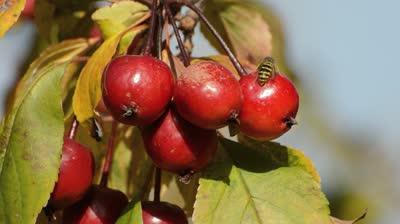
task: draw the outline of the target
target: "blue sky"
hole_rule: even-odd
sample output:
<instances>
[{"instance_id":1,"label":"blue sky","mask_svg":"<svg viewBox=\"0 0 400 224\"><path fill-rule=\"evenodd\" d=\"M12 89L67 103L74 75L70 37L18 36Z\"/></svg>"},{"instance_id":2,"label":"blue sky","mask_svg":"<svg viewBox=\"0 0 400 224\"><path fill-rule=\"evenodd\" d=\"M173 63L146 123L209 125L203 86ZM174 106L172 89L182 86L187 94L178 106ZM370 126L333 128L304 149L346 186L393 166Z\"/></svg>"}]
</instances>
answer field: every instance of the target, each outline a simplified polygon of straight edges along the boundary
<instances>
[{"instance_id":1,"label":"blue sky","mask_svg":"<svg viewBox=\"0 0 400 224\"><path fill-rule=\"evenodd\" d=\"M398 28L400 2L387 0L383 1L342 0L332 1L308 0L304 1L274 0L267 0L266 3L274 8L282 20L287 37L287 48L290 64L307 81L309 89L314 93L315 100L320 106L322 112L333 115L332 125L338 128L349 128L355 131L366 132L378 137L381 142L387 144L391 147L400 143L398 136L400 117L400 102L397 98L398 84L400 80L398 65L398 54L400 50L400 32Z\"/></svg>"}]
</instances>

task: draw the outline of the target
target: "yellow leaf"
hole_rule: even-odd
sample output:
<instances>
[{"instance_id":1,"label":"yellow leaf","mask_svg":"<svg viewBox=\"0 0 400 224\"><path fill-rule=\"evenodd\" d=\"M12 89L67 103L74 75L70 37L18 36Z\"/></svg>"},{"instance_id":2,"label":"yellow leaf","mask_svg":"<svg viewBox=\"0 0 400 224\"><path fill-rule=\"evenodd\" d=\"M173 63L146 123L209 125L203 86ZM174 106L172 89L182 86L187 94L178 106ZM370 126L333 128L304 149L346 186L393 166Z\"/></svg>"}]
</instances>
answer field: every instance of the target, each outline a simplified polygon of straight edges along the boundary
<instances>
[{"instance_id":1,"label":"yellow leaf","mask_svg":"<svg viewBox=\"0 0 400 224\"><path fill-rule=\"evenodd\" d=\"M1 37L5 34L7 30L11 28L14 23L18 20L19 16L25 5L25 0L1 0L0 3L0 37Z\"/></svg>"},{"instance_id":2,"label":"yellow leaf","mask_svg":"<svg viewBox=\"0 0 400 224\"><path fill-rule=\"evenodd\" d=\"M135 38L140 35L146 30L148 29L148 25L146 24L144 24L139 28L129 32L123 36L120 42L118 49L118 54L126 54L133 40L134 42L135 40Z\"/></svg>"},{"instance_id":3,"label":"yellow leaf","mask_svg":"<svg viewBox=\"0 0 400 224\"><path fill-rule=\"evenodd\" d=\"M100 26L104 38L107 39L124 30L130 24L134 23L142 18L149 11L148 7L138 2L128 1L120 1L108 7L103 7L99 9L92 14L92 19Z\"/></svg>"},{"instance_id":4,"label":"yellow leaf","mask_svg":"<svg viewBox=\"0 0 400 224\"><path fill-rule=\"evenodd\" d=\"M142 19L133 24L123 31L104 41L104 42L94 53L90 58L82 70L79 77L73 98L73 109L76 116L79 122L83 122L90 118L94 116L94 109L97 105L102 95L101 90L101 83L102 75L103 71L110 60L111 60L115 53L118 45L122 37L129 31L139 30L143 29L144 25L136 26L148 18L150 14L146 14Z\"/></svg>"},{"instance_id":5,"label":"yellow leaf","mask_svg":"<svg viewBox=\"0 0 400 224\"><path fill-rule=\"evenodd\" d=\"M102 73L107 64L111 59L115 53L117 47L121 36L120 34L108 39L99 47L88 61L82 70L76 86L75 93L73 99L73 109L76 116L79 122L83 122L93 116L93 110L96 106L101 96L101 81Z\"/></svg>"}]
</instances>

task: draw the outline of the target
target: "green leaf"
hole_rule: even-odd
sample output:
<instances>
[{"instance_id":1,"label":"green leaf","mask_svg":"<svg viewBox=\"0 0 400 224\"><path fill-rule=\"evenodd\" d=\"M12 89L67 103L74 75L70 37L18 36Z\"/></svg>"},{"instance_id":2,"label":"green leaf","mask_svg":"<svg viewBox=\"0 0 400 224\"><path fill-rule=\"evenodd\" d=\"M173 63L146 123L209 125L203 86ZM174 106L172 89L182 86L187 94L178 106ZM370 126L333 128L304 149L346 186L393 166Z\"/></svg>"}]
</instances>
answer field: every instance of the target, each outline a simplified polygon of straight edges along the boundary
<instances>
[{"instance_id":1,"label":"green leaf","mask_svg":"<svg viewBox=\"0 0 400 224\"><path fill-rule=\"evenodd\" d=\"M50 46L41 52L39 56L36 60L32 62L24 76L24 79L32 79L37 73L37 72L50 65L60 64L71 61L75 57L84 53L90 47L95 43L90 40L82 38L77 39L72 39L61 42Z\"/></svg>"},{"instance_id":2,"label":"green leaf","mask_svg":"<svg viewBox=\"0 0 400 224\"><path fill-rule=\"evenodd\" d=\"M1 119L0 124L0 136L3 131L4 123L4 119ZM0 170L1 170L1 169L0 168Z\"/></svg>"},{"instance_id":3,"label":"green leaf","mask_svg":"<svg viewBox=\"0 0 400 224\"><path fill-rule=\"evenodd\" d=\"M14 24L18 20L19 16L25 5L25 0L3 0L5 1L1 1L0 6L0 37L2 37Z\"/></svg>"},{"instance_id":4,"label":"green leaf","mask_svg":"<svg viewBox=\"0 0 400 224\"><path fill-rule=\"evenodd\" d=\"M128 188L130 177L131 160L135 158L138 162L140 159L133 156L132 150L134 138L133 133L134 135L134 127L123 126L117 129L117 136L115 140L115 150L109 179L108 184L111 188L119 190L128 195Z\"/></svg>"},{"instance_id":5,"label":"green leaf","mask_svg":"<svg viewBox=\"0 0 400 224\"><path fill-rule=\"evenodd\" d=\"M44 69L49 67L53 65L59 65L69 61L74 57L78 55L87 50L91 43L84 39L76 39L74 40L68 40L55 45L51 46L42 52L38 58L31 64L22 79L17 85L16 94L13 95L13 106L8 107L6 112L8 119L14 119L13 110L15 110L15 105L20 105L24 99L24 98L27 93L26 91L31 88L32 83L41 75ZM0 172L1 170L4 156L6 152L6 148L0 147ZM10 133L6 132L1 136L0 142L8 142ZM7 127L7 120L5 125Z\"/></svg>"},{"instance_id":6,"label":"green leaf","mask_svg":"<svg viewBox=\"0 0 400 224\"><path fill-rule=\"evenodd\" d=\"M115 35L115 36L106 40L94 53L83 68L78 79L75 91L73 98L73 106L74 112L77 117L78 121L82 123L94 115L94 109L97 105L101 97L101 82L102 74L104 69L115 53L117 47L120 39L122 35Z\"/></svg>"},{"instance_id":7,"label":"green leaf","mask_svg":"<svg viewBox=\"0 0 400 224\"><path fill-rule=\"evenodd\" d=\"M150 179L147 178L152 178L153 164L151 160L146 153L144 145L139 129L135 128L132 135L133 137L133 143L131 147L132 153L132 157L130 165L130 169L128 177L128 195L134 198L138 197L142 198L145 193L146 189L146 185Z\"/></svg>"},{"instance_id":8,"label":"green leaf","mask_svg":"<svg viewBox=\"0 0 400 224\"><path fill-rule=\"evenodd\" d=\"M75 57L83 53L91 46L95 43L91 40L86 39L82 38L77 38L79 39L74 39L66 40L57 44L52 45L44 50L34 62L30 65L28 70L25 76L29 76L34 75L34 73L42 69L50 64L59 64L64 63L69 61Z\"/></svg>"},{"instance_id":9,"label":"green leaf","mask_svg":"<svg viewBox=\"0 0 400 224\"><path fill-rule=\"evenodd\" d=\"M129 26L140 21L150 13L148 7L140 3L131 1L122 1L114 4L109 7L104 7L99 9L92 14L92 18L100 27L105 40L115 35L124 30ZM146 30L149 26L144 25L139 28L129 32L123 36L120 42L119 47L118 54L126 54L129 46L133 39L139 34Z\"/></svg>"},{"instance_id":10,"label":"green leaf","mask_svg":"<svg viewBox=\"0 0 400 224\"><path fill-rule=\"evenodd\" d=\"M117 34L126 29L130 25L135 23L145 16L149 11L148 7L140 3L131 1L121 1L114 4L109 7L103 7L99 9L92 14L92 19L100 26L103 35L105 39L112 37Z\"/></svg>"},{"instance_id":11,"label":"green leaf","mask_svg":"<svg viewBox=\"0 0 400 224\"><path fill-rule=\"evenodd\" d=\"M313 176L308 173L303 164L298 159L292 160L295 150L276 144L270 145L270 148L263 150L257 150L226 139L222 139L220 150L215 162L203 173L197 193L193 217L193 223L209 224L214 223L222 224L247 223L280 224L308 224L312 223L325 224L331 224L329 213L328 203L320 188L319 183L314 180Z\"/></svg>"},{"instance_id":12,"label":"green leaf","mask_svg":"<svg viewBox=\"0 0 400 224\"><path fill-rule=\"evenodd\" d=\"M193 212L193 206L195 202L199 179L201 174L197 173L192 176L189 183L183 183L176 174L164 171L162 173L161 190L160 195L163 201L167 201L168 202L176 205L180 207L184 211L187 216L191 216ZM154 178L153 180L150 186L154 186Z\"/></svg>"},{"instance_id":13,"label":"green leaf","mask_svg":"<svg viewBox=\"0 0 400 224\"><path fill-rule=\"evenodd\" d=\"M53 44L58 42L61 40L69 39L86 36L88 35L89 30L93 24L91 18L91 14L94 10L93 6L94 0L82 0L78 1L62 0L36 0L35 13L35 22L39 31L38 33L42 41L42 44Z\"/></svg>"},{"instance_id":14,"label":"green leaf","mask_svg":"<svg viewBox=\"0 0 400 224\"><path fill-rule=\"evenodd\" d=\"M72 100L74 92L77 79L80 71L83 66L82 65L79 61L75 62L72 62L68 65L61 81L61 86L63 94L62 96L63 100L64 119L66 120L67 119L73 115Z\"/></svg>"},{"instance_id":15,"label":"green leaf","mask_svg":"<svg viewBox=\"0 0 400 224\"><path fill-rule=\"evenodd\" d=\"M271 157L275 157L279 154L281 158L286 157L287 161L283 160L281 165L287 165L300 167L310 174L311 174L315 181L320 184L321 179L314 165L310 159L306 157L302 151L284 146L283 146L278 143L272 142L266 141L268 142L263 142L257 141L240 134L238 136L239 142L248 147L260 153L269 153ZM277 162L279 161L274 161Z\"/></svg>"},{"instance_id":16,"label":"green leaf","mask_svg":"<svg viewBox=\"0 0 400 224\"><path fill-rule=\"evenodd\" d=\"M0 223L26 224L34 223L43 206L46 205L58 176L63 138L64 129L60 80L65 68L65 64L50 66L40 71L32 80L24 79L19 85L16 93L16 97L11 112L7 114L5 124L4 130L1 136L0 146L0 150L5 153L4 161L0 175ZM26 88L21 88L21 86L27 86ZM28 86L25 82L29 82Z\"/></svg>"},{"instance_id":17,"label":"green leaf","mask_svg":"<svg viewBox=\"0 0 400 224\"><path fill-rule=\"evenodd\" d=\"M142 211L140 198L134 198L128 205L127 207L120 217L117 221L116 224L143 224L142 217Z\"/></svg>"},{"instance_id":18,"label":"green leaf","mask_svg":"<svg viewBox=\"0 0 400 224\"><path fill-rule=\"evenodd\" d=\"M152 161L146 154L140 133L138 129L133 127L123 126L119 131L119 135L116 141L116 145L109 182L110 187L120 190L131 197L140 197L143 195L147 177L151 176L153 168Z\"/></svg>"},{"instance_id":19,"label":"green leaf","mask_svg":"<svg viewBox=\"0 0 400 224\"><path fill-rule=\"evenodd\" d=\"M234 0L210 0L205 2L204 7L204 12L207 17L233 49L236 55L239 59L248 61L254 64L258 64L265 56L271 55L272 49L272 36L270 32L269 26L261 11L259 11L260 5L252 0L248 1ZM212 44L215 47L221 51L221 49L209 31L207 31L206 27L202 26L201 30Z\"/></svg>"},{"instance_id":20,"label":"green leaf","mask_svg":"<svg viewBox=\"0 0 400 224\"><path fill-rule=\"evenodd\" d=\"M40 35L41 36L43 37L47 44L48 43L53 44L59 42L58 37L59 29L56 23L55 18L56 5L52 2L47 0L35 0L35 15L34 20Z\"/></svg>"}]
</instances>

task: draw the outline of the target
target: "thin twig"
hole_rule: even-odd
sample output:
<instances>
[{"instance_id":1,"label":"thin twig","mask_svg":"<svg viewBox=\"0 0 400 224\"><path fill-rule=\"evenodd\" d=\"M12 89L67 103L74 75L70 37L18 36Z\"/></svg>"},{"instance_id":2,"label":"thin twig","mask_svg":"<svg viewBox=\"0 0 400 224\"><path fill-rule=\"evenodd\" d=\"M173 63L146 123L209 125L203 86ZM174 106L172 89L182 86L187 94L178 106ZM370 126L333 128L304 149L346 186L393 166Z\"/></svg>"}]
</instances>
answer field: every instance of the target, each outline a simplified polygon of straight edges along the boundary
<instances>
[{"instance_id":1,"label":"thin twig","mask_svg":"<svg viewBox=\"0 0 400 224\"><path fill-rule=\"evenodd\" d=\"M156 168L155 171L155 179L154 192L154 196L153 201L158 202L160 201L161 183L162 172L160 168Z\"/></svg>"},{"instance_id":2,"label":"thin twig","mask_svg":"<svg viewBox=\"0 0 400 224\"><path fill-rule=\"evenodd\" d=\"M77 57L73 57L71 60L72 63L84 62L88 61L90 57L86 56L75 56Z\"/></svg>"},{"instance_id":3,"label":"thin twig","mask_svg":"<svg viewBox=\"0 0 400 224\"><path fill-rule=\"evenodd\" d=\"M115 139L117 134L117 130L118 122L114 120L112 123L112 128L110 136L108 140L107 150L106 155L105 161L103 167L102 174L100 182L100 186L106 187L108 182L108 178L112 163L115 146Z\"/></svg>"},{"instance_id":4,"label":"thin twig","mask_svg":"<svg viewBox=\"0 0 400 224\"><path fill-rule=\"evenodd\" d=\"M160 0L160 6L158 10L158 16L157 33L157 55L158 59L162 60L162 46L163 22L163 9L162 4L163 6L163 0Z\"/></svg>"},{"instance_id":5,"label":"thin twig","mask_svg":"<svg viewBox=\"0 0 400 224\"><path fill-rule=\"evenodd\" d=\"M179 48L183 58L183 62L185 66L186 67L190 65L190 59L186 51L177 26L175 22L171 12L168 4L164 4L164 7L168 18L173 28L178 44Z\"/></svg>"},{"instance_id":6,"label":"thin twig","mask_svg":"<svg viewBox=\"0 0 400 224\"><path fill-rule=\"evenodd\" d=\"M165 48L167 52L169 63L173 74L175 79L177 79L177 71L175 63L170 47L170 39L171 37L169 31L169 21L168 16L166 19L165 17L164 27L166 39L165 44L166 45Z\"/></svg>"},{"instance_id":7,"label":"thin twig","mask_svg":"<svg viewBox=\"0 0 400 224\"><path fill-rule=\"evenodd\" d=\"M151 53L153 45L154 35L156 27L157 17L157 0L153 0L151 10L151 14L150 29L145 47L143 51L143 55L151 55Z\"/></svg>"},{"instance_id":8,"label":"thin twig","mask_svg":"<svg viewBox=\"0 0 400 224\"><path fill-rule=\"evenodd\" d=\"M247 74L245 70L239 61L233 53L229 47L218 32L209 21L198 7L191 2L187 0L177 0L171 1L171 0L167 3L176 2L181 3L193 10L199 16L202 21L211 32L216 38L230 59L235 68L241 77L242 76Z\"/></svg>"}]
</instances>

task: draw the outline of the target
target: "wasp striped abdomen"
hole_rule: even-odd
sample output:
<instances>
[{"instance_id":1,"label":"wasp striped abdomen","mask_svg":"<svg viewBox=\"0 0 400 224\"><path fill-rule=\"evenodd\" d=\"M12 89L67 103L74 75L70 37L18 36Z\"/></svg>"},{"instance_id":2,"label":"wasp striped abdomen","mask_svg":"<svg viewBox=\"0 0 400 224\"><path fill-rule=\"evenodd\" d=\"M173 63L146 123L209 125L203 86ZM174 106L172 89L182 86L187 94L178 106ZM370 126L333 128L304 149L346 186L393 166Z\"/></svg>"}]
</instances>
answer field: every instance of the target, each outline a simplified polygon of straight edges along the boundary
<instances>
[{"instance_id":1,"label":"wasp striped abdomen","mask_svg":"<svg viewBox=\"0 0 400 224\"><path fill-rule=\"evenodd\" d=\"M258 71L258 79L257 79L260 86L264 86L267 81L273 76L275 72L275 68L274 61L272 57L268 57L264 58L260 65L259 65L257 69Z\"/></svg>"}]
</instances>

